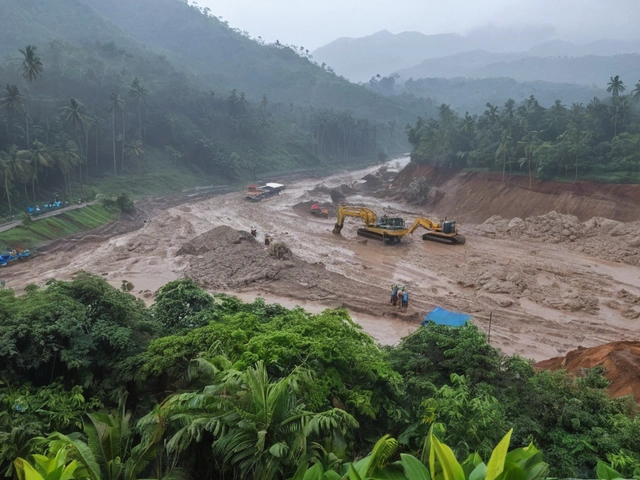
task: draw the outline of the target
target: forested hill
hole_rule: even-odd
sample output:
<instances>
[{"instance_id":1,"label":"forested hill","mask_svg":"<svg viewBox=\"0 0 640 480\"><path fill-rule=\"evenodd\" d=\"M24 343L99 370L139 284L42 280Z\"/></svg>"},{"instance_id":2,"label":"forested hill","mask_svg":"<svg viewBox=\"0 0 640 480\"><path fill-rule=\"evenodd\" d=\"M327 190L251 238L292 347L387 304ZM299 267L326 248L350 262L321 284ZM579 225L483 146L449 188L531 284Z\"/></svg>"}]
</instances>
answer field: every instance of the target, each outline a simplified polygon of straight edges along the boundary
<instances>
[{"instance_id":1,"label":"forested hill","mask_svg":"<svg viewBox=\"0 0 640 480\"><path fill-rule=\"evenodd\" d=\"M62 0L55 2L0 0L3 12L0 53L14 52L28 44L40 45L42 50L54 39L76 42L111 42L135 55L139 50L165 55L167 59L189 72L195 82L204 84L215 91L234 88L245 93L248 97L258 99L265 93L273 102L350 110L358 117L386 122L394 118L402 124L414 120L416 115L426 113L411 105L402 107L398 102L378 96L343 79L313 63L306 52L296 47L296 52L282 44L266 45L258 38L254 40L215 17L212 12L192 6L180 0Z\"/></svg>"},{"instance_id":2,"label":"forested hill","mask_svg":"<svg viewBox=\"0 0 640 480\"><path fill-rule=\"evenodd\" d=\"M260 173L314 167L327 161L345 163L361 158L370 161L387 152L401 152L409 148L401 128L419 116L432 116L432 102L406 96L389 98L338 77L332 71L314 63L306 51L280 44L268 45L228 26L208 11L177 0L102 1L98 0L59 0L52 2L0 0L0 156L0 218L30 205L50 199L54 193L71 198L88 194L82 185L91 184L99 192L110 181L111 190L126 191L145 185L145 180L125 181L127 175L146 178L151 185L133 193L156 193L158 175L180 189L179 172L202 184L253 179Z\"/></svg>"}]
</instances>

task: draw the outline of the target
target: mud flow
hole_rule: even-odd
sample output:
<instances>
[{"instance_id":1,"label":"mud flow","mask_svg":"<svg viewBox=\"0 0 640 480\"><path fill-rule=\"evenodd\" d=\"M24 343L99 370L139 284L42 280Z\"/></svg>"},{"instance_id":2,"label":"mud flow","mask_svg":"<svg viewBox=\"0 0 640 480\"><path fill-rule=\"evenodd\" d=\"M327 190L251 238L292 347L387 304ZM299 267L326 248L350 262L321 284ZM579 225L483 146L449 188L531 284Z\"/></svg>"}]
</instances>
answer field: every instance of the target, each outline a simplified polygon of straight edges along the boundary
<instances>
[{"instance_id":1,"label":"mud flow","mask_svg":"<svg viewBox=\"0 0 640 480\"><path fill-rule=\"evenodd\" d=\"M402 200L401 169L409 162L407 157L383 165L324 178L288 182L285 192L258 203L243 202L244 192L139 202L137 215L87 234L71 237L50 245L31 261L2 271L8 286L18 290L30 283L43 284L51 278L67 279L80 269L103 276L115 286L127 279L135 285L134 293L152 303L154 291L169 280L188 276L209 290L230 293L249 300L258 296L290 306L300 305L312 311L340 307L347 308L359 324L382 344L393 344L417 328L428 311L437 306L470 313L479 327L487 332L491 315L491 343L507 353L540 360L563 355L579 346L592 347L607 342L636 339L640 311L640 279L638 269L640 230L638 223L560 214L562 208L547 198L548 210L518 217L498 217L500 209L493 209L496 191L488 202L478 197L464 214L450 203L456 181L460 202L475 192L465 190L464 174L452 174L439 179L447 192L433 197L426 207L411 205ZM457 219L460 232L466 236L466 244L453 246L423 240L420 229L394 246L356 235L362 224L358 219L347 218L341 235L332 234L336 209L339 203L369 207L379 215L400 216L411 222L420 215L436 220ZM410 292L408 309L401 309L390 304L391 284L404 285ZM309 212L313 203L328 211L328 218ZM252 226L258 230L256 238L249 233Z\"/></svg>"}]
</instances>

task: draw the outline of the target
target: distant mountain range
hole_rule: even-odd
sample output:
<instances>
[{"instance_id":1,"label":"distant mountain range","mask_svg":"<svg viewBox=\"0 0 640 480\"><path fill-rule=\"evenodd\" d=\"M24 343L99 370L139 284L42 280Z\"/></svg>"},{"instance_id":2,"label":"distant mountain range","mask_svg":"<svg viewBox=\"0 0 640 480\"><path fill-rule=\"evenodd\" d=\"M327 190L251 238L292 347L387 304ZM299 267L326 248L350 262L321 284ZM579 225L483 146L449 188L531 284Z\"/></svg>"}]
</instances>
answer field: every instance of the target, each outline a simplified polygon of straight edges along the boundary
<instances>
[{"instance_id":1,"label":"distant mountain range","mask_svg":"<svg viewBox=\"0 0 640 480\"><path fill-rule=\"evenodd\" d=\"M476 31L466 35L450 34L426 35L416 32L391 33L385 30L362 38L340 38L313 52L314 58L332 67L338 73L355 82L367 81L377 74L384 76L397 72L402 78L455 77L467 76L477 78L486 78L490 76L511 77L521 81L543 80L584 84L604 84L610 75L616 75L638 77L636 73L640 64L637 57L629 54L640 53L640 41L623 41L603 40L581 45L552 38L553 32L535 28L516 32L495 27ZM606 60L601 57L619 57Z\"/></svg>"},{"instance_id":2,"label":"distant mountain range","mask_svg":"<svg viewBox=\"0 0 640 480\"><path fill-rule=\"evenodd\" d=\"M480 50L459 53L440 58L425 60L415 66L397 71L401 80L428 78L450 78L461 77L481 79L500 77L510 78L523 82L542 81L558 83L570 83L582 85L596 85L603 88L611 76L620 75L625 83L632 85L640 79L640 54L623 54L612 56L599 56L591 55L578 57L558 56L528 56L522 53L500 54Z\"/></svg>"}]
</instances>

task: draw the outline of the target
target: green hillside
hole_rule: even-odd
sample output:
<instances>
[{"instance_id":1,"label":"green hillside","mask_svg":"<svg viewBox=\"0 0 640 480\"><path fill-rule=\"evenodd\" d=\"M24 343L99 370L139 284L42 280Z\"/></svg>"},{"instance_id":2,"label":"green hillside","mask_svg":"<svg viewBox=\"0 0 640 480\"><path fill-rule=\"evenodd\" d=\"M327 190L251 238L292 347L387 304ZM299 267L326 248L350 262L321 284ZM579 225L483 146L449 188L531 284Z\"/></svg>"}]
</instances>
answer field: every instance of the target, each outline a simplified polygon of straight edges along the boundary
<instances>
[{"instance_id":1,"label":"green hillside","mask_svg":"<svg viewBox=\"0 0 640 480\"><path fill-rule=\"evenodd\" d=\"M70 198L103 191L101 185L141 183L136 178L153 178L159 168L179 170L178 178L196 178L204 185L252 180L263 173L321 166L326 163L374 161L383 150L391 153L407 151L408 145L401 132L402 126L419 116L433 113L429 102L404 97L388 98L349 82L314 63L307 53L282 45L266 45L235 30L203 10L175 0L106 3L98 0L58 0L54 5L30 1L0 0L3 15L0 19L0 84L7 87L0 90L0 177L3 187L2 196L10 201L0 203L0 218L32 204L49 200L54 192ZM31 77L23 75L27 61L36 70ZM26 45L37 47L26 58ZM131 180L114 182L109 176Z\"/></svg>"}]
</instances>

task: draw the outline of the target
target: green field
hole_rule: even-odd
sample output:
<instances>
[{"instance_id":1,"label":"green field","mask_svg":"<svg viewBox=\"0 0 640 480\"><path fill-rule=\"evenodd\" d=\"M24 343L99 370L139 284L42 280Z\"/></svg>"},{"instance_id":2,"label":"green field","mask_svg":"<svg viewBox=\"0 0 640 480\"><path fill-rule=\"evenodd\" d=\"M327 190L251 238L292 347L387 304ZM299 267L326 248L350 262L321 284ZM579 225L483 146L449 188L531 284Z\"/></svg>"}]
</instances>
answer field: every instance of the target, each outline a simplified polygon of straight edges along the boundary
<instances>
[{"instance_id":1,"label":"green field","mask_svg":"<svg viewBox=\"0 0 640 480\"><path fill-rule=\"evenodd\" d=\"M4 232L0 233L0 249L5 250L9 248L33 248L44 242L76 233L93 229L115 220L119 216L104 209L103 205L91 205L56 216L32 221Z\"/></svg>"}]
</instances>

